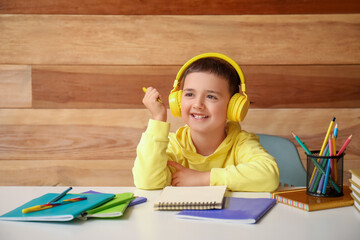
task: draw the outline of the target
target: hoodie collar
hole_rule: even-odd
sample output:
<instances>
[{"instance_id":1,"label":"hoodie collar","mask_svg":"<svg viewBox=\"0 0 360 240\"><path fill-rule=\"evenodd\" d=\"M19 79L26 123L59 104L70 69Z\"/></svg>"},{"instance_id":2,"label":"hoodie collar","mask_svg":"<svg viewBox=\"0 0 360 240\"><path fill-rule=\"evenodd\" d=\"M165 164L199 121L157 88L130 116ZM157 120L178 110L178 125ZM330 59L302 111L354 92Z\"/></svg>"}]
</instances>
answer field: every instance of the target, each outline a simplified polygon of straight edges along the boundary
<instances>
[{"instance_id":1,"label":"hoodie collar","mask_svg":"<svg viewBox=\"0 0 360 240\"><path fill-rule=\"evenodd\" d=\"M204 160L211 157L215 157L221 154L228 152L233 145L232 143L236 140L235 136L242 130L238 122L232 122L228 121L226 125L226 130L227 136L214 152L214 153L209 156L203 156L197 153L194 145L191 138L190 127L187 125L178 129L176 133L176 139L181 148L185 158L189 160L195 158Z\"/></svg>"}]
</instances>

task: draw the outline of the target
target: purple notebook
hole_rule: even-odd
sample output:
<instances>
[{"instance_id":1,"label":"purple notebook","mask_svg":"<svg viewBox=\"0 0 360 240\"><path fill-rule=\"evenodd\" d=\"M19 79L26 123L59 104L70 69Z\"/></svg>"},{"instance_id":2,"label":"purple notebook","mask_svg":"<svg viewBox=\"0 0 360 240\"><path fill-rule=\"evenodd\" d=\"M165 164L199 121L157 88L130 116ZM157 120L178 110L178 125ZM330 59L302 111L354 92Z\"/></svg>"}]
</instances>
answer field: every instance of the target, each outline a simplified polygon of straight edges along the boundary
<instances>
[{"instance_id":1,"label":"purple notebook","mask_svg":"<svg viewBox=\"0 0 360 240\"><path fill-rule=\"evenodd\" d=\"M208 220L225 222L242 223L255 223L269 211L276 203L276 199L260 198L244 198L226 197L225 200L225 204L223 209L205 210L184 210L176 215L179 218L185 219Z\"/></svg>"}]
</instances>

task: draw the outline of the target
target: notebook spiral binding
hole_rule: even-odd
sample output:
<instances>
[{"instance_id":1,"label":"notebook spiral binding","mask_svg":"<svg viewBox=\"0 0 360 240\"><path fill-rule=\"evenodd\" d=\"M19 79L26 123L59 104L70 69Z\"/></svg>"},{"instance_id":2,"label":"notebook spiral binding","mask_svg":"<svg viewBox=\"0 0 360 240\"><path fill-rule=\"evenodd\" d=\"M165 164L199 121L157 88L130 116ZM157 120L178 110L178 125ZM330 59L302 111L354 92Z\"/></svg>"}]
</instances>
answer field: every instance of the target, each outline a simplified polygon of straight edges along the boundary
<instances>
[{"instance_id":1,"label":"notebook spiral binding","mask_svg":"<svg viewBox=\"0 0 360 240\"><path fill-rule=\"evenodd\" d=\"M202 210L213 209L218 208L218 204L215 202L183 202L179 203L173 202L159 202L155 207L156 210L182 210L186 209L193 210Z\"/></svg>"}]
</instances>

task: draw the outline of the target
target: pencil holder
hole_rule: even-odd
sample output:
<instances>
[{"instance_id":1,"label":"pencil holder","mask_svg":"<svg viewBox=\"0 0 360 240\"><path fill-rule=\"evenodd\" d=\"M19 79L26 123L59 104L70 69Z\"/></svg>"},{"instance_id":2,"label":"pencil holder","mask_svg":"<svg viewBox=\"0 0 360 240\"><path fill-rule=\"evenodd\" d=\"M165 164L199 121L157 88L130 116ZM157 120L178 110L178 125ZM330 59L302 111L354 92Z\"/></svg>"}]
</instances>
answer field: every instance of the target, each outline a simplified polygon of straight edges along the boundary
<instances>
[{"instance_id":1,"label":"pencil holder","mask_svg":"<svg viewBox=\"0 0 360 240\"><path fill-rule=\"evenodd\" d=\"M337 197L343 195L343 166L344 152L339 156L319 156L319 151L311 151L311 155L307 154L307 194L312 196L325 197Z\"/></svg>"}]
</instances>

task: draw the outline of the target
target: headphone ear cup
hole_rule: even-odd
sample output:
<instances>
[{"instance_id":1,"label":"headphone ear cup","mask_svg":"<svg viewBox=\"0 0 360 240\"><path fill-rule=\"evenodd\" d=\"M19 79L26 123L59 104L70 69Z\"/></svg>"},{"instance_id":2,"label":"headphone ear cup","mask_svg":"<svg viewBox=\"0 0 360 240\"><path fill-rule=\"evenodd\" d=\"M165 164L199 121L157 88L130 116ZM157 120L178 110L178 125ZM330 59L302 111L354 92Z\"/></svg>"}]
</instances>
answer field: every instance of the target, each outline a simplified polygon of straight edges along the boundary
<instances>
[{"instance_id":1,"label":"headphone ear cup","mask_svg":"<svg viewBox=\"0 0 360 240\"><path fill-rule=\"evenodd\" d=\"M248 111L249 106L249 102L246 96L239 94L241 93L237 93L233 95L229 102L227 112L227 116L228 120L236 122L240 122L243 121Z\"/></svg>"},{"instance_id":2,"label":"headphone ear cup","mask_svg":"<svg viewBox=\"0 0 360 240\"><path fill-rule=\"evenodd\" d=\"M171 112L174 117L181 117L181 106L182 90L178 90L180 91L175 91L171 93L170 92L169 99L169 105Z\"/></svg>"}]
</instances>

